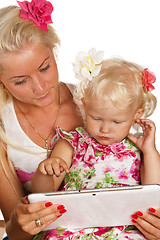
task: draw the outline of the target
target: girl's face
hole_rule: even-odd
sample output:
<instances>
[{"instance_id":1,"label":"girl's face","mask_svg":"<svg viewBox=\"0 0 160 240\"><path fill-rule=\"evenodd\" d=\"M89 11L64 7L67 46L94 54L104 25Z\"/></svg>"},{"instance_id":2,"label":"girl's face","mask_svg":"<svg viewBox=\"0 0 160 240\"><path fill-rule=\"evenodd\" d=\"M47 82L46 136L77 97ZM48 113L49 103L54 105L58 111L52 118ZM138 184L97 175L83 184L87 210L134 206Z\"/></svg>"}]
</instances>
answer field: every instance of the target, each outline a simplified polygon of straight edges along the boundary
<instances>
[{"instance_id":1,"label":"girl's face","mask_svg":"<svg viewBox=\"0 0 160 240\"><path fill-rule=\"evenodd\" d=\"M28 45L24 48L16 52L8 53L3 57L2 70L1 81L13 96L13 97L22 102L42 107L51 104L54 100L57 92L58 80L58 72L56 62L53 54L51 50L47 47L42 44L37 44L33 45Z\"/></svg>"},{"instance_id":2,"label":"girl's face","mask_svg":"<svg viewBox=\"0 0 160 240\"><path fill-rule=\"evenodd\" d=\"M108 145L113 143L120 142L127 136L131 127L131 126L137 118L140 118L143 112L141 109L137 111L134 110L130 108L131 109L125 110L120 110L115 107L111 101L111 100L104 101L100 100L97 98L94 102L90 103L83 103L86 117L86 127L89 134L92 137L99 143L103 145Z\"/></svg>"}]
</instances>

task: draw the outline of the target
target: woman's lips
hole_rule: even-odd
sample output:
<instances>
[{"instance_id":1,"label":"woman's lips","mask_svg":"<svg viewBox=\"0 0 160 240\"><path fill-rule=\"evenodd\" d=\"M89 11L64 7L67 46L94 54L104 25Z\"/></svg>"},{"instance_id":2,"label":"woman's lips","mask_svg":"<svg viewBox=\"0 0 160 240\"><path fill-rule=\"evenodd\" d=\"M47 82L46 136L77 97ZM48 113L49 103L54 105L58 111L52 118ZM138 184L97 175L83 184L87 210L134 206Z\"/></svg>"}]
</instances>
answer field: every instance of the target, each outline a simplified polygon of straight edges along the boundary
<instances>
[{"instance_id":1,"label":"woman's lips","mask_svg":"<svg viewBox=\"0 0 160 240\"><path fill-rule=\"evenodd\" d=\"M46 98L49 94L49 92L47 93L43 96L36 98L38 100L42 100Z\"/></svg>"}]
</instances>

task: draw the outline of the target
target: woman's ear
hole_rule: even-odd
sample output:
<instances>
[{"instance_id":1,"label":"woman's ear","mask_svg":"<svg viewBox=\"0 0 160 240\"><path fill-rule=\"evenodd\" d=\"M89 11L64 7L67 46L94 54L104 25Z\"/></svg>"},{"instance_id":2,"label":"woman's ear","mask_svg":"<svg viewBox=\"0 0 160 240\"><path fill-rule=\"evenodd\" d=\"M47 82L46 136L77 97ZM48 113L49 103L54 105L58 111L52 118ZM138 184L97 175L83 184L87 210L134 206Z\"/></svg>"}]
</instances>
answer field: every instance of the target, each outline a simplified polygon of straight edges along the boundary
<instances>
[{"instance_id":1,"label":"woman's ear","mask_svg":"<svg viewBox=\"0 0 160 240\"><path fill-rule=\"evenodd\" d=\"M138 109L135 114L134 119L135 121L139 119L141 119L142 115L144 114L144 110L142 109Z\"/></svg>"},{"instance_id":2,"label":"woman's ear","mask_svg":"<svg viewBox=\"0 0 160 240\"><path fill-rule=\"evenodd\" d=\"M84 98L81 98L81 101L83 105L84 111L86 111L86 106Z\"/></svg>"}]
</instances>

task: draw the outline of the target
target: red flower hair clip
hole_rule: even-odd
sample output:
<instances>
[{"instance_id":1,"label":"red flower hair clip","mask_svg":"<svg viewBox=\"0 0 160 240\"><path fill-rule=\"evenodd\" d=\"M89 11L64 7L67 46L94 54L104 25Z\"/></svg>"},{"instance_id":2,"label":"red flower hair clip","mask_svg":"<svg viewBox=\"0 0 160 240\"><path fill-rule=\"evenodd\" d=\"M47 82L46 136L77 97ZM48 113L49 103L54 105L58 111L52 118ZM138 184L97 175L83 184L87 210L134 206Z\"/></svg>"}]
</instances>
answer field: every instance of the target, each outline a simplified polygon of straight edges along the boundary
<instances>
[{"instance_id":1,"label":"red flower hair clip","mask_svg":"<svg viewBox=\"0 0 160 240\"><path fill-rule=\"evenodd\" d=\"M149 68L145 68L142 73L143 77L143 83L145 87L145 89L148 91L146 92L150 92L156 88L152 85L156 80L156 75L155 77L154 73L151 72L147 69Z\"/></svg>"},{"instance_id":2,"label":"red flower hair clip","mask_svg":"<svg viewBox=\"0 0 160 240\"><path fill-rule=\"evenodd\" d=\"M32 0L31 2L25 1L21 2L17 1L17 2L21 9L20 17L24 19L28 19L35 23L39 28L47 32L48 32L47 25L47 24L52 23L51 14L53 10L53 8L52 4L48 1L44 0Z\"/></svg>"}]
</instances>

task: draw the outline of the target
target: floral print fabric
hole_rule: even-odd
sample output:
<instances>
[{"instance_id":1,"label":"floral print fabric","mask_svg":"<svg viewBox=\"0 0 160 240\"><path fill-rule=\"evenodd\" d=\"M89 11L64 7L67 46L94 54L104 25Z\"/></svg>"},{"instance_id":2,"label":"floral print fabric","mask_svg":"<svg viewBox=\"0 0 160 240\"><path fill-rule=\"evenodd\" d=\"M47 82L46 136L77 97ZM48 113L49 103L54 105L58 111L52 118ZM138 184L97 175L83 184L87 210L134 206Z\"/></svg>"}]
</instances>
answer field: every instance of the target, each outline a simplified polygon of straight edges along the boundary
<instances>
[{"instance_id":1,"label":"floral print fabric","mask_svg":"<svg viewBox=\"0 0 160 240\"><path fill-rule=\"evenodd\" d=\"M64 180L64 185L63 190L71 190L91 188L96 188L113 187L131 185L138 185L140 181L140 177L139 172L141 164L141 153L137 147L126 137L122 142L118 143L114 143L108 146L97 143L96 140L90 137L85 129L81 127L77 127L75 131L68 133L59 128L58 127L57 131L61 138L66 139L73 146L74 150L74 156L73 163L70 169L70 171L66 176ZM66 229L60 228L38 234L34 239L43 239L47 240L62 239L70 240L75 239L89 240L90 239L105 239L109 240L114 239L118 240L123 239L127 239L131 240L136 239L140 240L143 239L147 239L133 226L119 226L117 227L104 227L98 228L76 229Z\"/></svg>"},{"instance_id":2,"label":"floral print fabric","mask_svg":"<svg viewBox=\"0 0 160 240\"><path fill-rule=\"evenodd\" d=\"M92 188L100 188L116 186L131 185L137 185L140 181L140 177L139 173L141 162L141 153L137 147L127 138L119 143L114 143L110 145L102 145L98 143L92 138L88 135L87 131L83 128L79 127L74 132L67 133L61 129L58 129L60 136L68 141L74 148L75 153L72 166L69 173L65 176L65 183L64 190L70 190Z\"/></svg>"}]
</instances>

